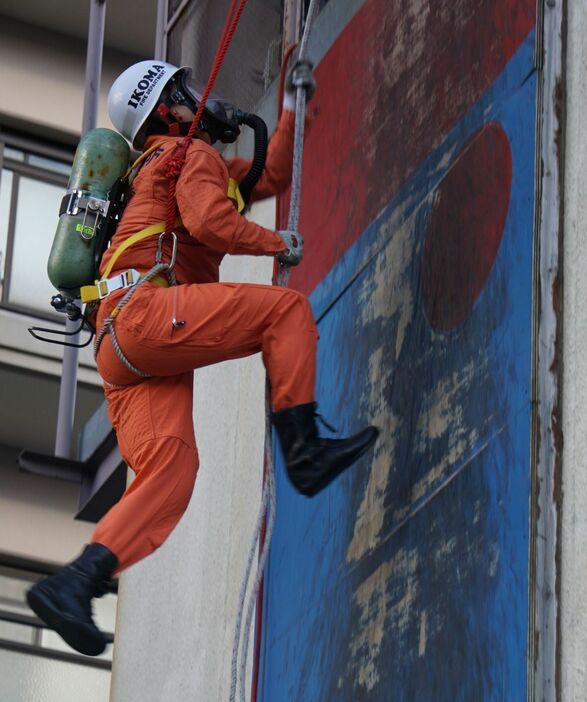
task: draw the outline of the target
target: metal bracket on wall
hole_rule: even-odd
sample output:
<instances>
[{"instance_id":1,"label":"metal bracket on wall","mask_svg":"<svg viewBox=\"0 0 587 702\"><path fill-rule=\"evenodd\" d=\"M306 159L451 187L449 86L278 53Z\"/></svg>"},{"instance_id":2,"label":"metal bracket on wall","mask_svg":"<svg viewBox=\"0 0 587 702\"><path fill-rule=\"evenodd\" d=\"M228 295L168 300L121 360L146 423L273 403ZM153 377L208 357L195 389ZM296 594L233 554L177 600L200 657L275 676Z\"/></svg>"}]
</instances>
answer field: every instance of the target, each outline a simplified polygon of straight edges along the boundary
<instances>
[{"instance_id":1,"label":"metal bracket on wall","mask_svg":"<svg viewBox=\"0 0 587 702\"><path fill-rule=\"evenodd\" d=\"M81 430L80 441L79 460L75 460L51 455L42 454L23 449L17 460L20 471L30 474L73 482L80 484L79 510L74 519L96 523L121 497L126 488L127 469L119 451L115 434L107 418L106 405L104 402Z\"/></svg>"},{"instance_id":2,"label":"metal bracket on wall","mask_svg":"<svg viewBox=\"0 0 587 702\"><path fill-rule=\"evenodd\" d=\"M72 482L81 482L82 478L82 474L89 470L89 468L86 463L74 460L29 451L25 449L20 454L17 460L19 468L22 472Z\"/></svg>"}]
</instances>

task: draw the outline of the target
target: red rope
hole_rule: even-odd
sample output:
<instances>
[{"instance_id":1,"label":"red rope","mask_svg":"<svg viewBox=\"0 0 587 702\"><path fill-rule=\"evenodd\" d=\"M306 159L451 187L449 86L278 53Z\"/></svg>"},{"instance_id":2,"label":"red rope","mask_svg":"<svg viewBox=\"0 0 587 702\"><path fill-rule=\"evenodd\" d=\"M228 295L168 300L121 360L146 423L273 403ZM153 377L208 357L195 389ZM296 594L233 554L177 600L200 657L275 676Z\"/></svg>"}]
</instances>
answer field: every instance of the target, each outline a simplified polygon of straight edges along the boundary
<instances>
[{"instance_id":1,"label":"red rope","mask_svg":"<svg viewBox=\"0 0 587 702\"><path fill-rule=\"evenodd\" d=\"M241 0L235 12L237 0L232 0L221 36L209 78L196 113L187 135L177 146L166 166L166 176L169 181L169 190L166 223L166 231L173 231L177 210L177 203L175 198L177 181L180 175L187 156L187 151L200 121L208 98L228 49L245 6L247 0Z\"/></svg>"}]
</instances>

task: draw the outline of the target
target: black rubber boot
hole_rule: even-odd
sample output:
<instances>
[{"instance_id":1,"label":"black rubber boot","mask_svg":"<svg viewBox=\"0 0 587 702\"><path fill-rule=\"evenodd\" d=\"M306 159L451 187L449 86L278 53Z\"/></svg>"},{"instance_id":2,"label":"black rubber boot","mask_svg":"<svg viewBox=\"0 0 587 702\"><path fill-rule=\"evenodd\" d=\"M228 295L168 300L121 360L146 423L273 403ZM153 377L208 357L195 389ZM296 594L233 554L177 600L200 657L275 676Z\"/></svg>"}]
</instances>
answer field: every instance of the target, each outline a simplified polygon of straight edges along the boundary
<instances>
[{"instance_id":1,"label":"black rubber boot","mask_svg":"<svg viewBox=\"0 0 587 702\"><path fill-rule=\"evenodd\" d=\"M313 496L323 489L341 473L355 462L374 444L379 432L375 426L369 426L351 437L340 439L326 439L319 436L316 424L316 403L309 403L282 410L272 414L272 420L277 430L285 459L287 472L292 483L299 492L309 497Z\"/></svg>"},{"instance_id":2,"label":"black rubber boot","mask_svg":"<svg viewBox=\"0 0 587 702\"><path fill-rule=\"evenodd\" d=\"M77 559L56 573L35 584L27 593L27 602L36 615L59 634L71 647L83 654L93 656L101 654L106 646L106 640L92 620L91 601L93 597L100 597L105 594L108 581L118 562L117 557L107 548L100 544L89 544Z\"/></svg>"}]
</instances>

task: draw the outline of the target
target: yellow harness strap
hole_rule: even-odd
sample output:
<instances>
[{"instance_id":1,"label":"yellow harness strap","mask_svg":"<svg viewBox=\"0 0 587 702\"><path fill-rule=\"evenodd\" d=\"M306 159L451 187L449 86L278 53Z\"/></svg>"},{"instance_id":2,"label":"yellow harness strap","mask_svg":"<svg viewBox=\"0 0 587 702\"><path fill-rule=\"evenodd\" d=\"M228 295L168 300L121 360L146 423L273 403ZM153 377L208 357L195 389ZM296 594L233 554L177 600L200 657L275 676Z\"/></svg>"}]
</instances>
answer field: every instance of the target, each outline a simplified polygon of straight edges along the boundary
<instances>
[{"instance_id":1,"label":"yellow harness strap","mask_svg":"<svg viewBox=\"0 0 587 702\"><path fill-rule=\"evenodd\" d=\"M103 276L105 279L109 276L120 256L129 248L136 243L152 236L165 232L166 222L159 222L148 227L130 236L117 248L104 271ZM181 219L177 218L174 226L178 227L182 225Z\"/></svg>"},{"instance_id":2,"label":"yellow harness strap","mask_svg":"<svg viewBox=\"0 0 587 702\"><path fill-rule=\"evenodd\" d=\"M82 303L86 304L100 299L99 286L108 278L120 256L128 249L138 242L155 235L163 233L166 226L165 222L158 222L128 237L116 250L110 259L101 279L96 281L94 285L82 286L80 290ZM239 189L237 180L229 177L227 196L234 204L239 213L243 211L245 204ZM129 169L125 178L144 161L147 156L157 149L161 145L156 143L142 154ZM157 285L164 285L167 281L158 275L153 281ZM175 228L183 225L179 216L175 222Z\"/></svg>"},{"instance_id":3,"label":"yellow harness strap","mask_svg":"<svg viewBox=\"0 0 587 702\"><path fill-rule=\"evenodd\" d=\"M165 222L159 222L148 227L132 235L121 244L116 250L108 263L101 280L96 281L94 285L84 286L80 288L81 299L84 304L93 301L100 299L99 287L100 283L108 278L120 256L129 248L136 243L152 236L165 232ZM177 227L182 225L181 219L177 217L175 225Z\"/></svg>"},{"instance_id":4,"label":"yellow harness strap","mask_svg":"<svg viewBox=\"0 0 587 702\"><path fill-rule=\"evenodd\" d=\"M227 197L233 201L238 212L240 213L244 210L245 204L240 191L238 183L235 179L229 177L228 186Z\"/></svg>"}]
</instances>

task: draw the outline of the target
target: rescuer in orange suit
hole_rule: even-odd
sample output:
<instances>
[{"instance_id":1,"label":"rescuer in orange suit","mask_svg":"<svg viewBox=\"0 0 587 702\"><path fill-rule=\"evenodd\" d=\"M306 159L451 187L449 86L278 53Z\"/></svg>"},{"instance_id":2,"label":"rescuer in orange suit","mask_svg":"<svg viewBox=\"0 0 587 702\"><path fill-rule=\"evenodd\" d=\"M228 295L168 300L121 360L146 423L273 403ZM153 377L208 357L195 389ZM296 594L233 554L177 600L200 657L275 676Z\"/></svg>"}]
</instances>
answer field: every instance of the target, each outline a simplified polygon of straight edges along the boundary
<instances>
[{"instance_id":1,"label":"rescuer in orange suit","mask_svg":"<svg viewBox=\"0 0 587 702\"><path fill-rule=\"evenodd\" d=\"M122 457L137 475L119 502L100 520L88 546L76 560L30 589L27 598L31 608L75 649L90 656L100 654L106 641L92 620L91 599L102 594L108 578L153 552L164 542L188 506L199 464L192 420L193 369L261 352L271 385L272 419L278 432L290 481L299 492L312 497L372 446L379 430L371 426L346 439L322 439L317 432L314 394L317 330L307 298L295 290L264 285L219 283L219 265L225 253L276 256L282 264L297 265L302 257L303 239L293 232L269 230L246 219L234 206L239 194L229 190L230 178L242 183L252 163L239 157L225 161L211 143L234 141L239 132L238 112L228 103L212 96L208 101L177 183L176 197L181 223L176 229L177 247L174 272L178 285L170 285L163 275L137 286L132 297L112 322L123 357L115 350L111 332L104 335L96 357ZM100 271L103 276L118 248L136 232L166 220L169 184L165 165L194 118L201 97L190 77L190 70L155 61L145 61L128 68L115 82L109 94L109 111L113 124L133 145L147 154L132 180L132 193ZM289 76L282 115L269 144L265 166L251 194L254 200L283 193L291 178L295 100L294 85L303 85L309 99L315 87L310 64L299 62ZM129 246L117 257L107 284L112 290L100 303L96 326L99 331L129 286L120 287L121 275L132 268L143 275L153 268L160 237L154 236ZM165 237L164 256L172 257L172 237Z\"/></svg>"}]
</instances>

